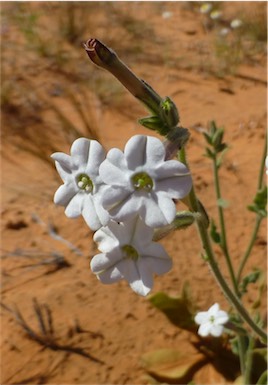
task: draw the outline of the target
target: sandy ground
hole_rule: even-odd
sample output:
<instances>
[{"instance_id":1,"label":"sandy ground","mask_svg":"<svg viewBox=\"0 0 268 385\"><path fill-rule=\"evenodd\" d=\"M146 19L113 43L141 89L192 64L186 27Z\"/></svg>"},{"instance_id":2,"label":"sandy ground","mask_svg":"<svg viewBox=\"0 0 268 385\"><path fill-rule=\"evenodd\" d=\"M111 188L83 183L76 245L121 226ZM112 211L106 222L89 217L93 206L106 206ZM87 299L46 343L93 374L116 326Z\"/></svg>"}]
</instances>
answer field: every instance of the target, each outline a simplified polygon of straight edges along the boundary
<instances>
[{"instance_id":1,"label":"sandy ground","mask_svg":"<svg viewBox=\"0 0 268 385\"><path fill-rule=\"evenodd\" d=\"M249 47L243 48L247 55L232 69L231 52L217 58L215 44L220 26L211 26L194 5L186 2L106 3L92 2L74 7L76 29L82 28L72 43L60 36L58 28L66 26L70 11L65 3L2 3L2 80L7 99L2 109L1 169L2 295L2 384L137 384L158 383L150 380L142 364L141 355L162 348L179 350L193 360L200 355L194 345L197 337L172 325L163 314L153 308L147 298L138 297L124 281L110 286L102 285L90 271L89 262L96 251L91 232L81 218L71 220L65 217L63 208L53 205L53 196L61 181L49 156L54 151L69 152L72 141L79 136L93 137L92 128L107 149L115 146L122 149L129 138L136 133L152 134L137 124L137 119L146 115L144 108L111 76L90 63L80 43L93 35L111 46L138 76L146 80L162 96L169 95L179 107L182 125L189 128L191 135L187 148L188 158L199 197L210 215L218 222L211 163L204 155L204 140L200 132L212 119L225 128L226 140L230 146L221 171L222 195L229 203L225 211L230 252L235 270L247 245L254 223L254 214L245 209L255 195L260 160L262 156L266 122L266 54L260 49L252 54ZM187 282L196 308L205 309L217 301L228 311L229 306L200 255L201 247L195 226L170 236L161 241L173 259L174 266L168 274L156 278L152 294L163 291L171 295L179 295ZM28 325L39 334L40 327L34 308L35 302L52 312L55 345L46 347L28 337L13 312L18 309ZM186 380L201 384L232 384L238 374L236 369L230 374L225 370L220 371L212 360L196 370ZM224 17L223 27L237 15L258 14L258 6L264 13L265 3L227 3L221 6ZM245 274L255 267L266 270L266 235L264 224L258 235L252 258L246 266ZM244 300L249 309L257 297L257 285L252 285ZM223 271L227 274L222 253L216 247L216 254ZM263 295L260 312L265 313L266 304ZM85 117L79 111L77 105L81 107Z\"/></svg>"}]
</instances>

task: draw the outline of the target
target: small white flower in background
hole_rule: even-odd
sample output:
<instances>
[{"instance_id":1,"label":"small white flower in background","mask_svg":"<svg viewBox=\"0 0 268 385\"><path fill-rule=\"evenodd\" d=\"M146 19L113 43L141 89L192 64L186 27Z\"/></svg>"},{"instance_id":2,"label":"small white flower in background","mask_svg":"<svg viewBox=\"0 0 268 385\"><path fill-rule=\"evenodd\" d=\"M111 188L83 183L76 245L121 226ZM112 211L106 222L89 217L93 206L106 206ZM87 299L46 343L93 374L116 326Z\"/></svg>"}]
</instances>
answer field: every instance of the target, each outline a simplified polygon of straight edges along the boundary
<instances>
[{"instance_id":1,"label":"small white flower in background","mask_svg":"<svg viewBox=\"0 0 268 385\"><path fill-rule=\"evenodd\" d=\"M235 29L241 27L243 23L240 19L236 19L232 20L230 24L231 28Z\"/></svg>"},{"instance_id":2,"label":"small white flower in background","mask_svg":"<svg viewBox=\"0 0 268 385\"><path fill-rule=\"evenodd\" d=\"M212 4L210 3L204 3L204 5L203 3L199 9L200 13L205 14L209 13L210 12L212 8Z\"/></svg>"},{"instance_id":3,"label":"small white flower in background","mask_svg":"<svg viewBox=\"0 0 268 385\"><path fill-rule=\"evenodd\" d=\"M266 171L267 176L268 174L268 156L266 156L265 163Z\"/></svg>"},{"instance_id":4,"label":"small white flower in background","mask_svg":"<svg viewBox=\"0 0 268 385\"><path fill-rule=\"evenodd\" d=\"M94 256L90 264L92 270L97 276L102 283L109 284L116 282L122 279L127 280L131 288L138 294L144 296L148 294L153 285L153 277L154 273L160 275L169 271L172 266L172 261L164 249L162 245L152 241L153 233L153 229L148 226L137 216L126 223L119 223L110 221L107 226L100 228L94 235L94 241L98 243L98 248L102 253Z\"/></svg>"},{"instance_id":5,"label":"small white flower in background","mask_svg":"<svg viewBox=\"0 0 268 385\"><path fill-rule=\"evenodd\" d=\"M168 19L172 17L173 13L169 11L164 11L162 14L162 18L164 19Z\"/></svg>"},{"instance_id":6,"label":"small white flower in background","mask_svg":"<svg viewBox=\"0 0 268 385\"><path fill-rule=\"evenodd\" d=\"M214 20L215 20L219 19L222 15L222 12L217 10L215 10L210 13L210 18Z\"/></svg>"},{"instance_id":7,"label":"small white flower in background","mask_svg":"<svg viewBox=\"0 0 268 385\"><path fill-rule=\"evenodd\" d=\"M125 147L124 153L118 149L114 148L109 151L105 160L101 165L99 170L101 178L108 186L103 189L102 194L102 203L105 209L108 210L112 220L119 222L123 222L132 218L137 214L143 219L148 226L153 227L160 227L171 223L175 216L176 212L176 207L173 199L180 199L186 196L189 192L192 186L192 180L188 169L184 164L176 160L169 160L165 161L165 148L162 142L158 139L150 136L136 135L131 138L127 143Z\"/></svg>"},{"instance_id":8,"label":"small white flower in background","mask_svg":"<svg viewBox=\"0 0 268 385\"><path fill-rule=\"evenodd\" d=\"M108 222L109 216L106 210L104 210L100 202L100 198L99 193L104 184L99 175L99 167L105 158L105 152L101 145L95 140L91 140L84 138L78 138L71 146L70 155L59 152L52 154L51 157L55 160L55 164L58 172L64 183L59 187L54 196L54 200L55 204L66 207L65 212L66 216L72 218L78 217L79 215L83 216L87 224L92 230L96 230Z\"/></svg>"},{"instance_id":9,"label":"small white flower in background","mask_svg":"<svg viewBox=\"0 0 268 385\"><path fill-rule=\"evenodd\" d=\"M230 29L228 28L222 28L219 33L221 36L227 36L230 31Z\"/></svg>"},{"instance_id":10,"label":"small white flower in background","mask_svg":"<svg viewBox=\"0 0 268 385\"><path fill-rule=\"evenodd\" d=\"M200 326L198 330L198 334L203 337L205 337L209 335L209 334L215 337L220 337L223 332L224 327L223 325L229 320L229 316L228 315L225 311L221 310L218 303L215 303L214 305L210 307L208 311L204 312L200 312L196 314L195 318L195 322Z\"/></svg>"}]
</instances>

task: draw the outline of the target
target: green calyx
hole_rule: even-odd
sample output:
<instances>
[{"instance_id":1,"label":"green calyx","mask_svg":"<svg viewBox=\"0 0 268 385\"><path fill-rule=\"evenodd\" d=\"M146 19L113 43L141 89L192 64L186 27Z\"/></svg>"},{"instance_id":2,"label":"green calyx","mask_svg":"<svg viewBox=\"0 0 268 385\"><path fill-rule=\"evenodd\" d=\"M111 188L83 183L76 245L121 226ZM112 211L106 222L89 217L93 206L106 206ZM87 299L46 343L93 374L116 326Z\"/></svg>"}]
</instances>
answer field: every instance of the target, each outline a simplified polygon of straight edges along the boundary
<instances>
[{"instance_id":1,"label":"green calyx","mask_svg":"<svg viewBox=\"0 0 268 385\"><path fill-rule=\"evenodd\" d=\"M76 178L77 185L80 190L84 190L85 192L90 193L93 191L93 187L94 187L93 183L90 177L86 174L79 174Z\"/></svg>"},{"instance_id":2,"label":"green calyx","mask_svg":"<svg viewBox=\"0 0 268 385\"><path fill-rule=\"evenodd\" d=\"M121 247L122 251L123 251L126 258L129 258L135 261L139 258L139 255L137 251L133 246L129 245L125 245Z\"/></svg>"},{"instance_id":3,"label":"green calyx","mask_svg":"<svg viewBox=\"0 0 268 385\"><path fill-rule=\"evenodd\" d=\"M179 114L176 106L174 102L168 97L167 97L161 101L160 106L160 116L170 129L176 127L179 122Z\"/></svg>"},{"instance_id":4,"label":"green calyx","mask_svg":"<svg viewBox=\"0 0 268 385\"><path fill-rule=\"evenodd\" d=\"M142 190L149 192L152 190L153 186L153 181L150 176L146 173L145 172L141 172L132 176L131 180L133 185L134 189L139 191Z\"/></svg>"}]
</instances>

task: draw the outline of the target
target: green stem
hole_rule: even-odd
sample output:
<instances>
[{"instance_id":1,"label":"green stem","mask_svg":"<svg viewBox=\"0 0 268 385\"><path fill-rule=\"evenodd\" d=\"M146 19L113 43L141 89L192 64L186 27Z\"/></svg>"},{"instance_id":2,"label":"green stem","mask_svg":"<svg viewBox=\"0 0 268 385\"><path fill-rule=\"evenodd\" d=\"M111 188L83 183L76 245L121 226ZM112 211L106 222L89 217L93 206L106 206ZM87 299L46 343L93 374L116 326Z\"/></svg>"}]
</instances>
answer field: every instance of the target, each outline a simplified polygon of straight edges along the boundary
<instances>
[{"instance_id":1,"label":"green stem","mask_svg":"<svg viewBox=\"0 0 268 385\"><path fill-rule=\"evenodd\" d=\"M214 256L206 226L205 227L204 223L202 219L202 214L199 219L197 216L197 224L199 232L203 247L206 253L206 258L218 284L227 298L231 303L243 320L246 322L253 332L257 334L262 340L267 341L267 335L252 319L237 296L233 292L224 278L220 271ZM194 190L193 186L189 196L189 200L191 208L194 212L199 212L199 207L198 200ZM180 150L180 159L186 163L186 157L184 148Z\"/></svg>"},{"instance_id":2,"label":"green stem","mask_svg":"<svg viewBox=\"0 0 268 385\"><path fill-rule=\"evenodd\" d=\"M255 224L254 228L249 244L242 260L239 266L239 267L237 275L237 283L238 285L241 279L242 273L242 272L247 261L250 255L256 239L257 234L259 230L260 225L262 220L262 217L258 215L257 215Z\"/></svg>"},{"instance_id":3,"label":"green stem","mask_svg":"<svg viewBox=\"0 0 268 385\"><path fill-rule=\"evenodd\" d=\"M247 349L246 346L246 338L247 337L238 335L238 345L239 351L240 367L241 373L244 379L246 367L245 358Z\"/></svg>"},{"instance_id":4,"label":"green stem","mask_svg":"<svg viewBox=\"0 0 268 385\"><path fill-rule=\"evenodd\" d=\"M242 272L247 261L251 253L251 251L254 245L261 222L263 218L259 215L257 215L256 218L255 224L252 235L249 242L248 246L240 264L237 275L237 283L238 285L241 279L242 273ZM261 163L258 180L257 186L257 190L261 190L263 183L263 179L265 164L265 160L267 152L267 135L265 138L264 148L262 156Z\"/></svg>"},{"instance_id":5,"label":"green stem","mask_svg":"<svg viewBox=\"0 0 268 385\"><path fill-rule=\"evenodd\" d=\"M243 377L244 383L245 385L250 384L251 384L251 375L253 360L254 338L250 337L248 346L245 363L244 379Z\"/></svg>"},{"instance_id":6,"label":"green stem","mask_svg":"<svg viewBox=\"0 0 268 385\"><path fill-rule=\"evenodd\" d=\"M206 251L207 260L214 275L223 292L232 304L237 311L241 317L248 325L262 340L267 341L267 336L265 332L261 329L255 323L247 312L243 305L238 298L232 291L222 275L216 262L214 256L207 231L201 220L197 220L197 223L204 250ZM195 195L194 188L189 195L190 200L192 207L194 211L198 210L198 202Z\"/></svg>"},{"instance_id":7,"label":"green stem","mask_svg":"<svg viewBox=\"0 0 268 385\"><path fill-rule=\"evenodd\" d=\"M263 184L263 180L265 165L265 161L267 154L267 135L266 135L264 144L264 148L262 156L260 169L259 172L257 188L258 190L262 188Z\"/></svg>"},{"instance_id":8,"label":"green stem","mask_svg":"<svg viewBox=\"0 0 268 385\"><path fill-rule=\"evenodd\" d=\"M220 224L221 232L221 240L220 244L225 256L230 275L233 286L236 293L237 295L238 293L238 287L231 260L228 249L226 233L224 217L223 209L219 203L218 204L218 212ZM218 203L221 198L222 198L221 193L219 180L218 171L218 167L216 163L216 154L213 160L213 169L216 195Z\"/></svg>"}]
</instances>

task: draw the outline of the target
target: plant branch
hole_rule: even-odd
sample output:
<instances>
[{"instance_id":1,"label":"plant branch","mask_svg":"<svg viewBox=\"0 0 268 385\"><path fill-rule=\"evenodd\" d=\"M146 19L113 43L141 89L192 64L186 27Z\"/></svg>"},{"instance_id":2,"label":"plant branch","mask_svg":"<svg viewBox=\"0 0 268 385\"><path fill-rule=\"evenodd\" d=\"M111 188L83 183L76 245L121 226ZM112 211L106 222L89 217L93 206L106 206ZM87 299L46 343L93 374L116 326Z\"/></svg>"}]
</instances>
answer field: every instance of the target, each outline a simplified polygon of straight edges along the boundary
<instances>
[{"instance_id":1,"label":"plant branch","mask_svg":"<svg viewBox=\"0 0 268 385\"><path fill-rule=\"evenodd\" d=\"M214 275L217 282L225 295L241 317L248 325L255 334L258 335L261 340L267 341L267 336L265 332L256 324L250 316L237 296L233 292L230 288L228 284L225 280L219 268L214 256L209 237L207 230L202 220L202 217L200 216L201 220L197 218L197 224L199 232L203 247L206 253L206 259ZM189 195L189 200L193 211L199 212L199 207L197 198L193 187ZM184 153L184 148L180 152ZM181 156L185 159L185 155Z\"/></svg>"},{"instance_id":2,"label":"plant branch","mask_svg":"<svg viewBox=\"0 0 268 385\"><path fill-rule=\"evenodd\" d=\"M224 216L223 209L219 202L222 199L219 179L217 162L216 161L216 154L213 159L213 169L216 195L218 203L217 205L218 207L218 212L220 224L221 234L221 238L220 245L222 249L225 256L232 283L233 287L237 295L238 293L238 287L231 260L228 248L227 241L226 233Z\"/></svg>"}]
</instances>

